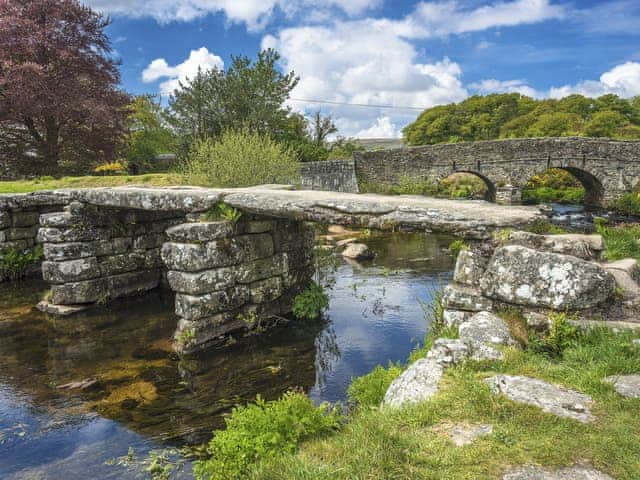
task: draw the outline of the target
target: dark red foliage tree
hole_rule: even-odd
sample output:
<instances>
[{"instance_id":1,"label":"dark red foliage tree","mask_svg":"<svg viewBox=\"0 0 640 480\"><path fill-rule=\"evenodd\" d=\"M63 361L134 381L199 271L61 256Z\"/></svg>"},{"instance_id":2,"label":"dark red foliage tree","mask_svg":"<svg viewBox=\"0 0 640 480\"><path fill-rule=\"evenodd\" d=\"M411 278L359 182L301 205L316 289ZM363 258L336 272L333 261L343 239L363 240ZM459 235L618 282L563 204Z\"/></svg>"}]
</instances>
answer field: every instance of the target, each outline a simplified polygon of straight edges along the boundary
<instances>
[{"instance_id":1,"label":"dark red foliage tree","mask_svg":"<svg viewBox=\"0 0 640 480\"><path fill-rule=\"evenodd\" d=\"M123 136L129 97L117 87L120 80L117 62L112 59L110 42L103 31L110 21L74 0L0 0L0 139L0 156L11 159L10 155L21 156L13 167L23 174L54 174L61 165L89 165L113 159Z\"/></svg>"}]
</instances>

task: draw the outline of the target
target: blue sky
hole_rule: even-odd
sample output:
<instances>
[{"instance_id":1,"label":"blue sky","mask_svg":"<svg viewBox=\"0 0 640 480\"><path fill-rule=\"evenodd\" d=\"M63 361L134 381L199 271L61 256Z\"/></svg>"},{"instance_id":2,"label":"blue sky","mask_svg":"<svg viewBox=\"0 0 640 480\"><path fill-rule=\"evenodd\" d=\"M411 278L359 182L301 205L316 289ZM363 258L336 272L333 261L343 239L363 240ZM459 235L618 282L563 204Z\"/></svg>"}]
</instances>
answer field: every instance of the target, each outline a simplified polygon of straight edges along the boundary
<instances>
[{"instance_id":1,"label":"blue sky","mask_svg":"<svg viewBox=\"0 0 640 480\"><path fill-rule=\"evenodd\" d=\"M86 4L113 17L108 32L122 64L123 86L132 93L169 93L179 80L194 74L198 67L227 66L231 55L242 54L252 57L263 47L274 47L283 55L281 68L294 71L302 78L292 97L291 107L307 114L319 109L333 116L343 136L388 137L399 136L402 128L416 117L419 108L459 101L475 93L516 91L540 98L580 93L594 96L613 92L625 97L640 95L640 0L514 0L492 1L471 0L425 1L393 0L85 0ZM308 100L393 106L397 108L371 108L313 103Z\"/></svg>"}]
</instances>

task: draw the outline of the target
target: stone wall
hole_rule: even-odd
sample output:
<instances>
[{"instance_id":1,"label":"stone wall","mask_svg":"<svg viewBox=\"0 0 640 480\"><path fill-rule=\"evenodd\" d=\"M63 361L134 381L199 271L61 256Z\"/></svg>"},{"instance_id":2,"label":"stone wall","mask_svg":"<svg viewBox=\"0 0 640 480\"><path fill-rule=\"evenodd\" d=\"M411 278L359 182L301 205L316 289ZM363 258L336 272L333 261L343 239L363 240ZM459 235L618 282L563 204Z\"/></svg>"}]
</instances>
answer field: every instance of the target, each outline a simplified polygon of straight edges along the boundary
<instances>
[{"instance_id":1,"label":"stone wall","mask_svg":"<svg viewBox=\"0 0 640 480\"><path fill-rule=\"evenodd\" d=\"M60 209L67 200L64 195L46 195L41 198L20 196L0 197L0 282L6 281L13 275L34 276L39 274L41 261L38 257L36 239L39 227L39 219L41 214ZM24 265L25 269L22 273L5 271L4 259L5 255L19 256L30 255L34 261Z\"/></svg>"},{"instance_id":2,"label":"stone wall","mask_svg":"<svg viewBox=\"0 0 640 480\"><path fill-rule=\"evenodd\" d=\"M100 304L112 299L144 292L155 288L160 284L163 266L159 250L167 239L165 230L173 225L184 222L184 213L172 211L166 212L98 207L73 201L61 211L41 214L37 241L42 244L45 260L42 265L43 279L51 284L50 296L39 307L51 313L70 313L94 304Z\"/></svg>"},{"instance_id":3,"label":"stone wall","mask_svg":"<svg viewBox=\"0 0 640 480\"><path fill-rule=\"evenodd\" d=\"M303 189L310 190L339 191L339 192L358 193L358 182L355 171L355 162L350 159L345 160L334 160L303 163L301 169L301 182Z\"/></svg>"},{"instance_id":4,"label":"stone wall","mask_svg":"<svg viewBox=\"0 0 640 480\"><path fill-rule=\"evenodd\" d=\"M607 204L640 184L640 141L619 141L602 138L562 137L558 138L539 138L456 143L354 153L356 175L362 191L364 185L389 186L398 184L403 177L414 179L429 179L436 183L457 172L466 172L478 175L487 185L491 201L519 202L521 190L533 176L553 167L567 170L583 183L587 191L585 203L594 205Z\"/></svg>"},{"instance_id":5,"label":"stone wall","mask_svg":"<svg viewBox=\"0 0 640 480\"><path fill-rule=\"evenodd\" d=\"M294 297L308 285L313 271L313 231L301 222L282 220L244 218L238 223L226 221L185 223L168 229L169 242L162 248L162 257L168 269L167 278L170 288L176 292L176 313L180 318L175 338L179 351L187 352L224 339L229 334L237 331L258 330L290 312Z\"/></svg>"}]
</instances>

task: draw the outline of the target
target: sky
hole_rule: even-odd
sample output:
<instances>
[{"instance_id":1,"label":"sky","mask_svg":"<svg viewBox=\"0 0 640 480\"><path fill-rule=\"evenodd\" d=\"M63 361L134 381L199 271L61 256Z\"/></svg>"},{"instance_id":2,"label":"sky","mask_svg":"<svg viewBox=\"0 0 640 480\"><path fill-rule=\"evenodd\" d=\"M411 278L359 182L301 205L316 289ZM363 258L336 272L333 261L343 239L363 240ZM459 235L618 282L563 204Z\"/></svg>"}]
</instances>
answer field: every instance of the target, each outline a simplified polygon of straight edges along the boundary
<instances>
[{"instance_id":1,"label":"sky","mask_svg":"<svg viewBox=\"0 0 640 480\"><path fill-rule=\"evenodd\" d=\"M465 100L469 95L499 92L518 92L538 98L559 98L576 92L591 96L614 93L624 97L640 96L640 0L509 0L495 1L467 0L419 1L401 0L84 0L85 4L113 18L108 30L116 56L121 61L122 85L128 92L169 95L182 79L192 77L200 66L204 69L229 65L232 55L244 55L254 59L260 49L275 48L281 55L280 69L294 72L301 78L287 106L308 115L318 110L334 119L341 136L365 138L399 137L404 127L425 108Z\"/></svg>"}]
</instances>

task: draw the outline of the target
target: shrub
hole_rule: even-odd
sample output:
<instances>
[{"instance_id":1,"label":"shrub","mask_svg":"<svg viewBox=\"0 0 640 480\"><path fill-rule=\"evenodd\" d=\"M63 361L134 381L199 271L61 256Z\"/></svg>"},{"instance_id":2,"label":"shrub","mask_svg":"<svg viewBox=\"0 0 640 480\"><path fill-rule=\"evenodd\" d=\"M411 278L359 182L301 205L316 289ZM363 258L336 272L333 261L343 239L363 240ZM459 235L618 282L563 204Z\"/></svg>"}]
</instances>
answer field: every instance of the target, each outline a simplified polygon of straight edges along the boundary
<instances>
[{"instance_id":1,"label":"shrub","mask_svg":"<svg viewBox=\"0 0 640 480\"><path fill-rule=\"evenodd\" d=\"M307 289L295 297L292 310L296 318L303 319L307 319L311 320L319 318L322 313L329 305L329 298L324 292L321 286L314 282L312 282Z\"/></svg>"},{"instance_id":2,"label":"shrub","mask_svg":"<svg viewBox=\"0 0 640 480\"><path fill-rule=\"evenodd\" d=\"M629 193L622 196L615 201L612 207L615 212L623 215L636 216L640 216L640 193Z\"/></svg>"},{"instance_id":3,"label":"shrub","mask_svg":"<svg viewBox=\"0 0 640 480\"><path fill-rule=\"evenodd\" d=\"M448 246L448 250L451 255L455 258L457 258L457 257L462 250L467 250L470 248L469 247L464 241L459 239L454 241Z\"/></svg>"},{"instance_id":4,"label":"shrub","mask_svg":"<svg viewBox=\"0 0 640 480\"><path fill-rule=\"evenodd\" d=\"M392 381L402 373L403 369L399 364L392 364L391 362L387 368L378 365L369 373L363 376L353 379L347 393L350 402L359 407L372 407L379 406Z\"/></svg>"},{"instance_id":5,"label":"shrub","mask_svg":"<svg viewBox=\"0 0 640 480\"><path fill-rule=\"evenodd\" d=\"M258 396L255 403L234 409L230 417L226 419L226 430L217 432L208 446L209 459L196 462L194 469L196 477L200 479L227 480L246 478L252 467L260 461L295 452L299 443L307 438L334 430L339 427L340 417L337 411L324 404L317 408L303 392L288 392L279 400L267 402Z\"/></svg>"},{"instance_id":6,"label":"shrub","mask_svg":"<svg viewBox=\"0 0 640 480\"><path fill-rule=\"evenodd\" d=\"M25 250L14 248L0 250L0 280L16 280L24 277L28 273L29 268L37 264L43 258L43 247L39 245L34 248Z\"/></svg>"},{"instance_id":7,"label":"shrub","mask_svg":"<svg viewBox=\"0 0 640 480\"><path fill-rule=\"evenodd\" d=\"M105 175L120 175L125 173L126 169L122 163L118 161L114 161L116 162L107 163L96 167L94 170L95 173Z\"/></svg>"},{"instance_id":8,"label":"shrub","mask_svg":"<svg viewBox=\"0 0 640 480\"><path fill-rule=\"evenodd\" d=\"M562 357L565 350L575 345L580 340L580 331L574 326L569 323L569 320L574 319L565 312L553 313L549 316L551 323L549 333L541 337L532 337L529 342L529 348L538 353L542 353L550 357Z\"/></svg>"},{"instance_id":9,"label":"shrub","mask_svg":"<svg viewBox=\"0 0 640 480\"><path fill-rule=\"evenodd\" d=\"M244 131L227 131L218 141L211 139L199 140L192 145L182 168L186 180L189 184L213 187L245 187L261 184L284 183L295 183L299 181L299 163L292 150L273 141L270 137Z\"/></svg>"},{"instance_id":10,"label":"shrub","mask_svg":"<svg viewBox=\"0 0 640 480\"><path fill-rule=\"evenodd\" d=\"M566 230L559 226L552 224L549 220L545 219L537 219L526 228L526 231L533 233L542 235L551 234L561 234L566 233Z\"/></svg>"}]
</instances>

